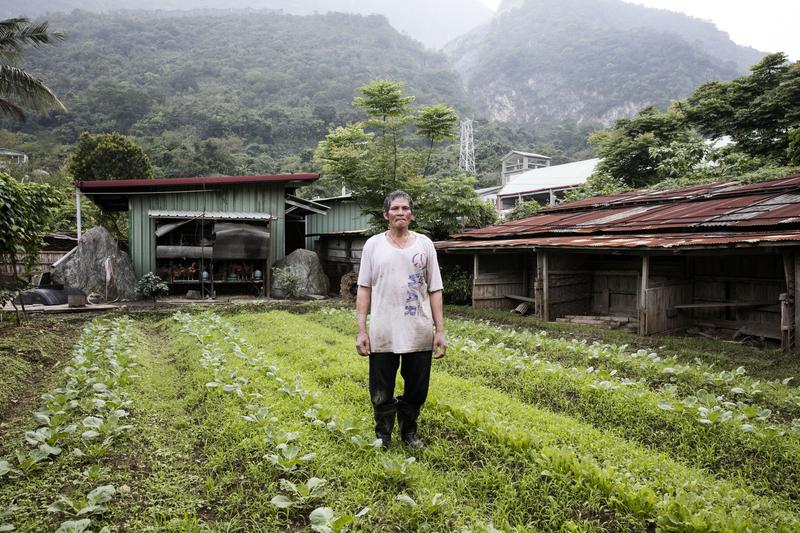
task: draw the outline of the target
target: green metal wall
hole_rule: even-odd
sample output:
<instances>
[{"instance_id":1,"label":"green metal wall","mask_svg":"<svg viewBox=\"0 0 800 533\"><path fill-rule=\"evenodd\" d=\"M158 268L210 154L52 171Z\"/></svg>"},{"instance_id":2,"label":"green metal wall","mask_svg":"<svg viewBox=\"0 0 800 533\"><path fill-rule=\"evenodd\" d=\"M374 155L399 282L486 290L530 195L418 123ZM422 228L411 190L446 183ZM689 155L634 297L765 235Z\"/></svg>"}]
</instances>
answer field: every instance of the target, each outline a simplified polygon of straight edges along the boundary
<instances>
[{"instance_id":1,"label":"green metal wall","mask_svg":"<svg viewBox=\"0 0 800 533\"><path fill-rule=\"evenodd\" d=\"M271 264L285 256L285 192L283 182L245 185L230 185L223 189L214 189L203 192L188 192L162 193L131 196L129 200L129 239L131 255L137 277L156 269L155 247L155 223L147 214L151 210L251 212L270 214L275 220L271 221L272 256Z\"/></svg>"},{"instance_id":2,"label":"green metal wall","mask_svg":"<svg viewBox=\"0 0 800 533\"><path fill-rule=\"evenodd\" d=\"M360 207L352 202L335 201L328 204L330 208L326 215L313 214L306 217L306 234L314 234L358 230L363 230L369 228L369 217L363 214ZM314 250L314 243L319 237L306 237L306 249Z\"/></svg>"}]
</instances>

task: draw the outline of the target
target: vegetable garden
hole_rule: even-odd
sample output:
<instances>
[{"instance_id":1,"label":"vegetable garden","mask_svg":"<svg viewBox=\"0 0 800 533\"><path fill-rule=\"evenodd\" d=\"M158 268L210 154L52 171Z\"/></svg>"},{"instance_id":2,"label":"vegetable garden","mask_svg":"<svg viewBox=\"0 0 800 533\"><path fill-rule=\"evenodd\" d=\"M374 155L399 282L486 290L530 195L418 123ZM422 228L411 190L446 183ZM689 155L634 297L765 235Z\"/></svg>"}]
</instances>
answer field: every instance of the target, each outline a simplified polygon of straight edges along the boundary
<instances>
[{"instance_id":1,"label":"vegetable garden","mask_svg":"<svg viewBox=\"0 0 800 533\"><path fill-rule=\"evenodd\" d=\"M297 315L286 311L182 312L166 317L98 319L86 325L71 355L54 370L53 383L26 415L16 417L0 435L0 531L518 531L669 531L694 532L799 531L800 523L800 390L790 378L764 379L737 365L708 364L707 360L557 335L536 329L474 318L448 318L449 356L434 364L430 396L421 416L421 432L429 447L413 452L397 441L385 452L373 436L367 388L367 363L354 353L355 317L351 309L312 307Z\"/></svg>"}]
</instances>

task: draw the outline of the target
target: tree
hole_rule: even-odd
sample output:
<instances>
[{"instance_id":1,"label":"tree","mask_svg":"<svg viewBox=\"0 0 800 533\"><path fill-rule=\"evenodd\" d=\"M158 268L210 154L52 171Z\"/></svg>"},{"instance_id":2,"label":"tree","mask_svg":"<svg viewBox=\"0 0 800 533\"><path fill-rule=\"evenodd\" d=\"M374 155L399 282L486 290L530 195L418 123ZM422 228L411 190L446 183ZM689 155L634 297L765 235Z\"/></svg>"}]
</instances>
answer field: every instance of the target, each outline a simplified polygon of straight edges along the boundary
<instances>
[{"instance_id":1,"label":"tree","mask_svg":"<svg viewBox=\"0 0 800 533\"><path fill-rule=\"evenodd\" d=\"M436 104L424 108L420 110L417 120L417 135L428 140L429 144L428 152L423 172L423 177L427 176L429 166L435 143L451 140L455 138L454 128L459 119L453 109L449 106L442 104Z\"/></svg>"},{"instance_id":2,"label":"tree","mask_svg":"<svg viewBox=\"0 0 800 533\"><path fill-rule=\"evenodd\" d=\"M39 79L19 68L18 64L25 49L29 47L37 48L64 37L58 33L49 33L47 23L33 25L25 18L0 20L0 113L13 117L20 121L25 121L24 107L41 112L52 110L65 111L65 107L54 93Z\"/></svg>"},{"instance_id":3,"label":"tree","mask_svg":"<svg viewBox=\"0 0 800 533\"><path fill-rule=\"evenodd\" d=\"M595 132L590 136L589 141L595 148L601 160L595 172L605 174L624 185L635 188L650 186L666 178L663 174L664 167L659 167L659 161L670 157L672 152L682 145L702 141L687 125L684 115L675 107L663 113L652 107L643 108L634 118L618 120L612 128ZM693 162L699 164L701 158Z\"/></svg>"},{"instance_id":4,"label":"tree","mask_svg":"<svg viewBox=\"0 0 800 533\"><path fill-rule=\"evenodd\" d=\"M735 143L735 150L756 157L761 157L777 165L786 165L789 161L790 132L800 126L800 61L790 64L785 53L774 53L766 56L751 68L751 74L726 82L713 82L702 85L680 106L689 124L693 125L705 136L711 139L718 139L727 136Z\"/></svg>"},{"instance_id":5,"label":"tree","mask_svg":"<svg viewBox=\"0 0 800 533\"><path fill-rule=\"evenodd\" d=\"M21 259L28 269L35 264L43 244L43 237L47 233L53 215L61 200L60 196L54 188L45 184L19 182L4 172L0 172L0 257L7 258L14 273ZM18 276L14 276L14 291L18 292L20 288Z\"/></svg>"},{"instance_id":6,"label":"tree","mask_svg":"<svg viewBox=\"0 0 800 533\"><path fill-rule=\"evenodd\" d=\"M536 215L539 211L545 207L545 206L534 200L525 201L519 202L514 208L506 217L507 220L518 220L530 217Z\"/></svg>"},{"instance_id":7,"label":"tree","mask_svg":"<svg viewBox=\"0 0 800 533\"><path fill-rule=\"evenodd\" d=\"M451 107L441 104L424 107L416 113L411 106L415 98L404 94L402 84L387 80L378 80L360 88L361 95L353 100L354 107L362 109L367 116L366 120L332 129L318 145L314 157L326 175L340 178L364 211L372 216L373 226L383 227L383 199L392 190L403 189L415 198L416 225L436 238L444 238L451 232L495 222L494 213L490 205L480 200L474 190L475 180L459 174L455 169L440 169L439 175L451 171L448 177L429 177L430 165L436 144L453 138L453 128L458 119ZM426 144L420 143L420 139L428 140Z\"/></svg>"},{"instance_id":8,"label":"tree","mask_svg":"<svg viewBox=\"0 0 800 533\"><path fill-rule=\"evenodd\" d=\"M117 133L102 134L92 135L85 132L80 135L77 145L68 163L68 172L76 181L89 181L101 179L133 179L152 178L154 173L148 156L132 140Z\"/></svg>"}]
</instances>

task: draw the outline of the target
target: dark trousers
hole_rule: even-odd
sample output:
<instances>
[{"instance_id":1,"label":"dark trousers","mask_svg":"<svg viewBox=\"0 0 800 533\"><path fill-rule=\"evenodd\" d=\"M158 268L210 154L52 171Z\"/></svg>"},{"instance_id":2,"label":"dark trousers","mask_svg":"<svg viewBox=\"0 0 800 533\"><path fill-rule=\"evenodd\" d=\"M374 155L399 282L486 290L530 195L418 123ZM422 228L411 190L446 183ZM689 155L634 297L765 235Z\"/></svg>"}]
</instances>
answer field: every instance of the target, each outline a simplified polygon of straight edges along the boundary
<instances>
[{"instance_id":1,"label":"dark trousers","mask_svg":"<svg viewBox=\"0 0 800 533\"><path fill-rule=\"evenodd\" d=\"M375 410L377 421L381 413L390 413L393 421L393 414L396 408L401 433L404 437L409 434L416 433L417 426L416 422L419 412L427 397L429 387L432 356L432 351L425 351L402 354L388 353L372 353L369 357L369 387L371 401ZM395 383L398 367L403 380L403 394L395 399L394 395ZM391 433L391 427L385 428ZM376 428L379 433L382 431Z\"/></svg>"}]
</instances>

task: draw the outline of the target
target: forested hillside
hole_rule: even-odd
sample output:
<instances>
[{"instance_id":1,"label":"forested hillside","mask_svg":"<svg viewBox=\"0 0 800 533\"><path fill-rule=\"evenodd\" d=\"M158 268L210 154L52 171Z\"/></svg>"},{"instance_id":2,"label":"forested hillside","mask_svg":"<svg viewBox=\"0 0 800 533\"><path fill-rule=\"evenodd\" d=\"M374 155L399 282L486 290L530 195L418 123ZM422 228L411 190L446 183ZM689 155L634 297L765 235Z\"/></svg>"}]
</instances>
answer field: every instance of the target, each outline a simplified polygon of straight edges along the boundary
<instances>
[{"instance_id":1,"label":"forested hillside","mask_svg":"<svg viewBox=\"0 0 800 533\"><path fill-rule=\"evenodd\" d=\"M682 15L631 5L618 0L526 0L506 3L491 24L473 31L450 45L446 49L458 69L463 73L470 100L483 115L496 120L509 120L545 128L563 121L607 125L648 105L666 106L672 100L685 97L705 81L730 79L743 72L762 55L757 51L737 46L711 24Z\"/></svg>"},{"instance_id":2,"label":"forested hillside","mask_svg":"<svg viewBox=\"0 0 800 533\"><path fill-rule=\"evenodd\" d=\"M4 0L0 5L0 18L19 16L37 17L56 12L69 12L75 9L96 12L109 12L115 10L186 10L209 9L265 9L280 10L288 14L306 15L318 13L337 12L367 15L378 14L386 16L393 27L432 48L439 48L452 39L491 19L494 13L479 0L314 0Z\"/></svg>"},{"instance_id":3,"label":"forested hillside","mask_svg":"<svg viewBox=\"0 0 800 533\"><path fill-rule=\"evenodd\" d=\"M350 104L359 87L375 78L388 77L404 81L421 104L443 101L462 111L466 106L460 83L445 59L395 31L383 17L334 14L301 17L268 12L149 15L108 15L74 12L69 15L49 15L51 29L65 33L65 41L29 55L25 66L35 74L43 77L64 102L70 112L45 118L32 116L20 131L38 135L33 152L47 145L55 167L59 145L72 145L81 131L99 132L114 131L135 136L150 156L159 176L274 172L312 168L311 151L330 126L358 118ZM25 147L25 136L0 143Z\"/></svg>"}]
</instances>

